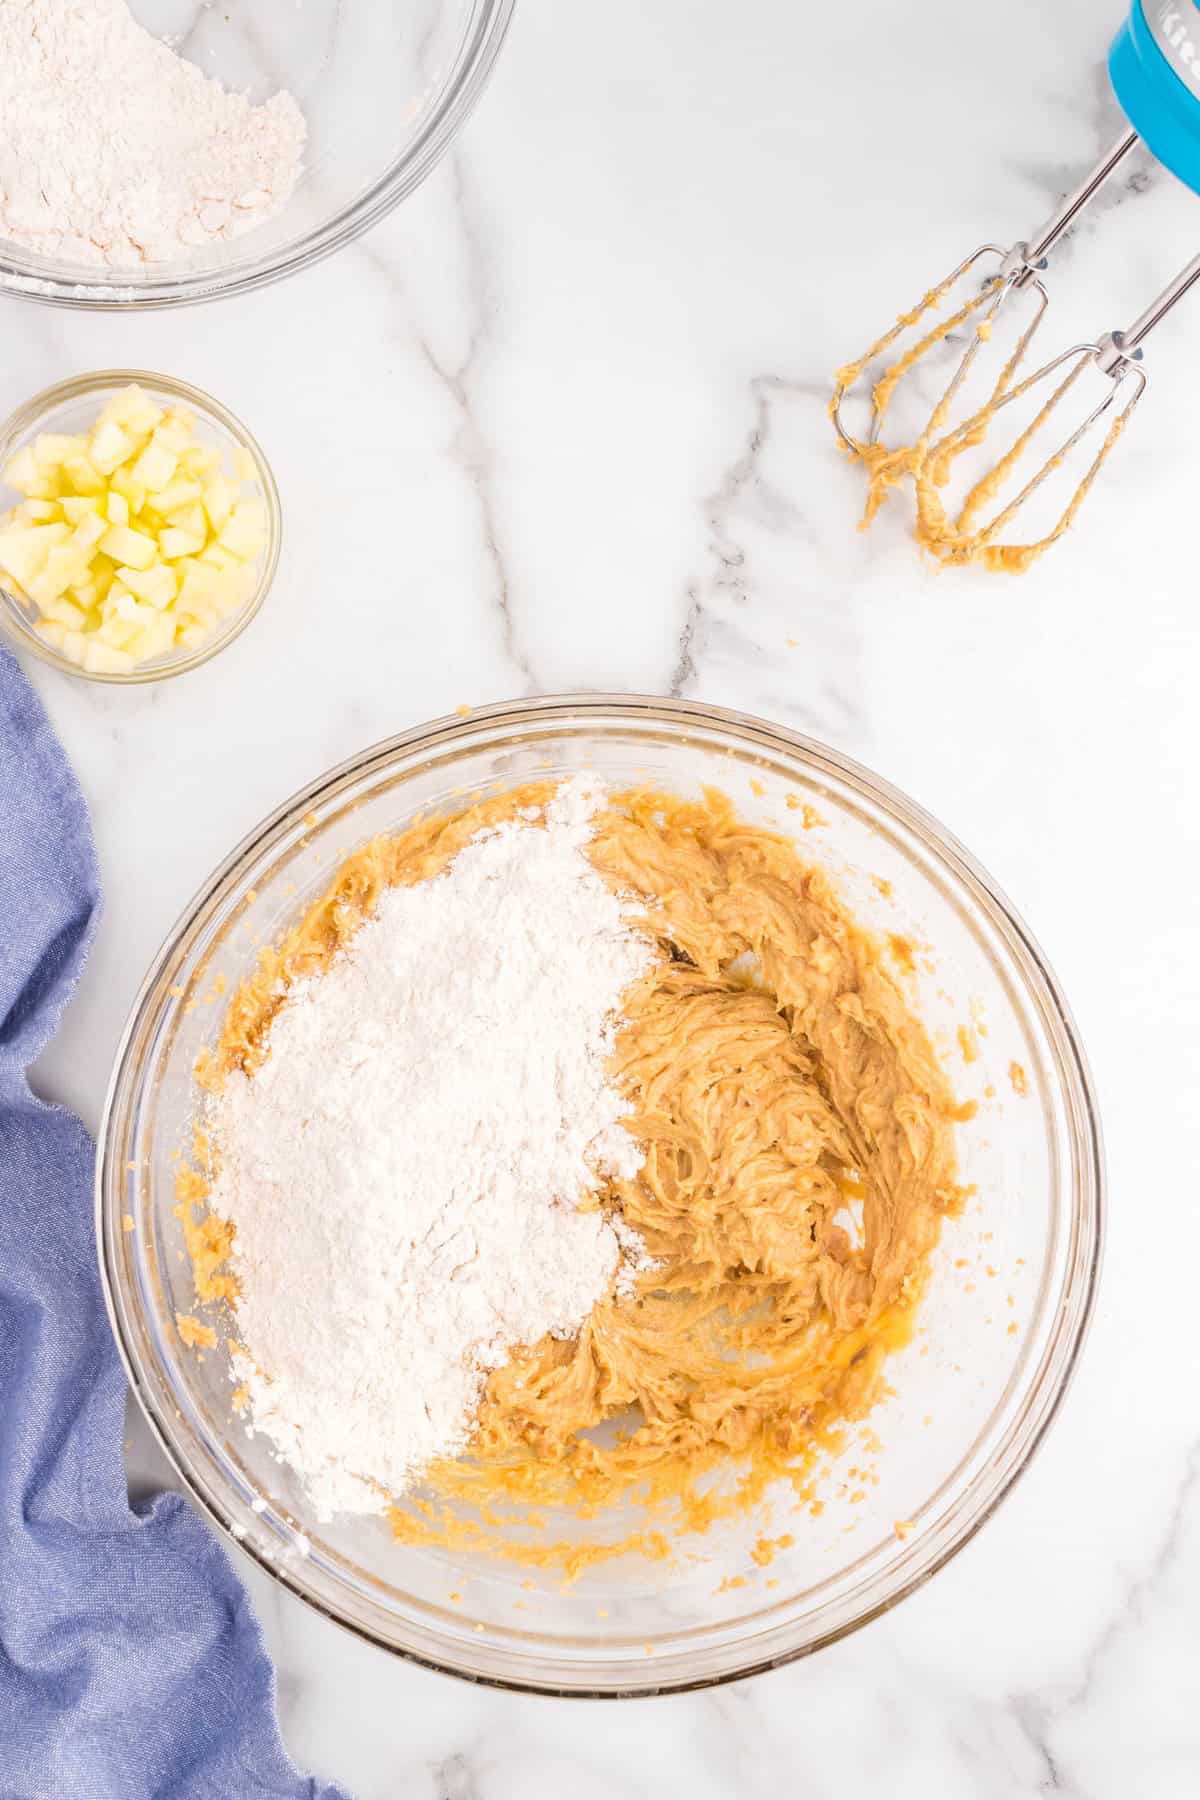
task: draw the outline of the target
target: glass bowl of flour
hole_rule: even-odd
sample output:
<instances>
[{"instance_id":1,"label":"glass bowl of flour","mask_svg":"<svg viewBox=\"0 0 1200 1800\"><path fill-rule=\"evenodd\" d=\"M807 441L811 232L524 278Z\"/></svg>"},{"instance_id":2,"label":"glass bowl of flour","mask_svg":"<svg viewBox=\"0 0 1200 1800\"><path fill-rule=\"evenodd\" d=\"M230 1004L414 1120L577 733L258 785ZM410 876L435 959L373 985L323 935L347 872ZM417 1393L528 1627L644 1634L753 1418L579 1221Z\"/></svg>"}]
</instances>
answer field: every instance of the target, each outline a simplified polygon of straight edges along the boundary
<instances>
[{"instance_id":1,"label":"glass bowl of flour","mask_svg":"<svg viewBox=\"0 0 1200 1800\"><path fill-rule=\"evenodd\" d=\"M1096 1103L1069 1010L1033 938L984 871L925 812L883 781L817 743L761 721L683 701L586 695L523 701L437 722L364 752L280 807L212 874L158 955L135 1003L115 1062L97 1158L98 1233L111 1320L132 1386L181 1483L215 1524L293 1594L381 1647L472 1680L568 1696L620 1696L672 1691L738 1678L809 1653L869 1621L924 1583L972 1537L1028 1464L1069 1383L1092 1308L1102 1239L1103 1177ZM911 1000L960 1103L955 1145L967 1204L943 1229L912 1339L888 1357L886 1393L866 1419L830 1443L803 1504L785 1483L753 1509L677 1534L633 1499L586 1513L570 1506L509 1517L491 1548L397 1541L386 1517L315 1504L300 1445L285 1455L268 1430L247 1431L231 1368L240 1350L232 1322L215 1333L198 1324L193 1269L177 1208L177 1181L206 1115L195 1069L220 1036L231 996L372 840L531 783L557 783L560 797L596 778L612 791L649 786L687 800L720 788L749 826L780 833L831 880L854 919L905 951ZM504 1553L564 1543L582 1566ZM431 1051L446 1033L437 985L428 990ZM482 902L463 889L456 938L463 943ZM416 1160L446 1152L414 1123ZM590 1551L617 1543L622 1553L589 1562Z\"/></svg>"},{"instance_id":2,"label":"glass bowl of flour","mask_svg":"<svg viewBox=\"0 0 1200 1800\"><path fill-rule=\"evenodd\" d=\"M514 0L413 0L379 6L364 0L206 0L200 6L180 0L28 0L0 8L0 288L29 298L79 307L168 306L254 289L288 275L353 240L414 190L443 154L482 91L504 37Z\"/></svg>"}]
</instances>

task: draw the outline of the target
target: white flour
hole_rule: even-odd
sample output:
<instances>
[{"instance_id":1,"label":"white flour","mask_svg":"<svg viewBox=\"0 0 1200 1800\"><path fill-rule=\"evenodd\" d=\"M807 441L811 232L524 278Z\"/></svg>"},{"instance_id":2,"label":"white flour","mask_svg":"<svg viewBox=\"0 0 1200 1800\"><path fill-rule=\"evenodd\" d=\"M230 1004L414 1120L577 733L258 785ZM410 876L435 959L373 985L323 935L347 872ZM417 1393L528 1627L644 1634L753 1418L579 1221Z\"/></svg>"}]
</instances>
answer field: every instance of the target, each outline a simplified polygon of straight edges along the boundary
<instances>
[{"instance_id":1,"label":"white flour","mask_svg":"<svg viewBox=\"0 0 1200 1800\"><path fill-rule=\"evenodd\" d=\"M250 1419L303 1478L319 1513L378 1511L433 1459L466 1446L486 1371L547 1332L569 1338L617 1279L648 1263L639 1237L576 1203L598 1187L597 1171L633 1177L644 1156L620 1122L627 1106L605 1075L622 994L654 957L585 855L601 793L586 777L562 784L546 812L546 828L519 819L475 838L438 879L386 892L372 917L321 976L293 986L271 1027L269 1057L252 1080L235 1074L212 1111L219 1170L209 1204L236 1225L234 1269L240 1281L234 1377L248 1383Z\"/></svg>"},{"instance_id":2,"label":"white flour","mask_svg":"<svg viewBox=\"0 0 1200 1800\"><path fill-rule=\"evenodd\" d=\"M124 0L0 0L0 234L47 255L117 268L178 259L194 247L235 236L260 222L286 201L298 176L305 137L305 121L293 97L281 91L260 107L223 88L137 25Z\"/></svg>"}]
</instances>

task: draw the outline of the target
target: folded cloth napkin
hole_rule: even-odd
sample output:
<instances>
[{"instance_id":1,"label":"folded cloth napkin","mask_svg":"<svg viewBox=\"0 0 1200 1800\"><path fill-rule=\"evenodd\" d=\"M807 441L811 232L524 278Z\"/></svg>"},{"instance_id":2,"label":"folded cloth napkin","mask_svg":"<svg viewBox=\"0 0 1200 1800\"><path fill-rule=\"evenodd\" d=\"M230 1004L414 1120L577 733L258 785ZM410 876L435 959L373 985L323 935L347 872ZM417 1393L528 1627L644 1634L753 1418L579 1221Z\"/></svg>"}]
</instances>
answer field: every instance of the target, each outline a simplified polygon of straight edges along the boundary
<instances>
[{"instance_id":1,"label":"folded cloth napkin","mask_svg":"<svg viewBox=\"0 0 1200 1800\"><path fill-rule=\"evenodd\" d=\"M0 650L0 1800L339 1800L338 1790L297 1774L284 1753L274 1719L274 1676L246 1597L220 1545L180 1496L166 1493L131 1511L122 1459L125 1386L101 1295L93 1237L92 1144L77 1119L33 1095L25 1071L53 1031L83 965L98 909L99 887L89 823L81 793L35 697L11 657Z\"/></svg>"}]
</instances>

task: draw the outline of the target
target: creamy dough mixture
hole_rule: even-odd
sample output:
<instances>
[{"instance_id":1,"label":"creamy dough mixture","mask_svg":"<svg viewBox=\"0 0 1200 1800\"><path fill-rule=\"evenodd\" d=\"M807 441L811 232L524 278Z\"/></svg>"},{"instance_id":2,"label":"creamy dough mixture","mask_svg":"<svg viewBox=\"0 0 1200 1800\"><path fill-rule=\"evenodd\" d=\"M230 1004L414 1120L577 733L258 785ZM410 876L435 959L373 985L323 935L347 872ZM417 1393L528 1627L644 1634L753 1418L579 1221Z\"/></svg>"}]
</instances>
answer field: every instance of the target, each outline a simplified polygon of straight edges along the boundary
<instances>
[{"instance_id":1,"label":"creamy dough mixture","mask_svg":"<svg viewBox=\"0 0 1200 1800\"><path fill-rule=\"evenodd\" d=\"M431 1468L426 1492L395 1507L392 1526L402 1538L498 1548L495 1528L529 1508L566 1507L589 1514L633 1497L673 1530L702 1530L718 1517L752 1505L781 1477L803 1495L817 1455L878 1399L886 1353L906 1341L943 1218L961 1207L954 1148L955 1101L928 1039L875 941L849 919L828 880L784 838L743 823L718 793L692 804L653 790L617 794L599 817L591 851L595 867L619 890L639 896L661 955L627 997L614 1070L634 1108L627 1125L647 1150L639 1177L611 1181L599 1199L640 1231L658 1265L629 1296L610 1295L575 1340L534 1343L490 1377L470 1458ZM413 883L440 871L477 831L548 799L553 787L544 783L504 794L372 843L344 864L330 890L232 998L216 1048L197 1070L202 1084L217 1088L230 1068L253 1072L263 1059L270 1020L290 982L323 967L392 883ZM195 1166L181 1170L178 1196L201 1301L231 1300L231 1225L203 1213L210 1149L200 1138ZM632 1547L665 1556L666 1537L650 1529L583 1550L551 1538L503 1548L531 1563L578 1565Z\"/></svg>"}]
</instances>

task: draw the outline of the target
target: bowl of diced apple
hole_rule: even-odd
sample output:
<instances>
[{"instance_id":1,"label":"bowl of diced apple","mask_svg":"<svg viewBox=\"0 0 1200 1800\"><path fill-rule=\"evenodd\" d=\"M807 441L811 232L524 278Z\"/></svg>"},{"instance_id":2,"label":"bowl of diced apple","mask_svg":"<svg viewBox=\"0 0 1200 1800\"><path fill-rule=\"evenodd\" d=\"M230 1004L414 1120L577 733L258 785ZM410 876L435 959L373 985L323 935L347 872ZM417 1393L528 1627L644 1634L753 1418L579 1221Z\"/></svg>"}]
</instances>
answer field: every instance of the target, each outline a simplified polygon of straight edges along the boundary
<instances>
[{"instance_id":1,"label":"bowl of diced apple","mask_svg":"<svg viewBox=\"0 0 1200 1800\"><path fill-rule=\"evenodd\" d=\"M20 646L68 673L107 683L141 683L183 673L207 661L234 640L256 614L272 582L280 550L281 516L277 486L262 450L241 422L210 396L179 380L143 371L108 371L79 377L48 389L19 409L0 429L0 621Z\"/></svg>"}]
</instances>

